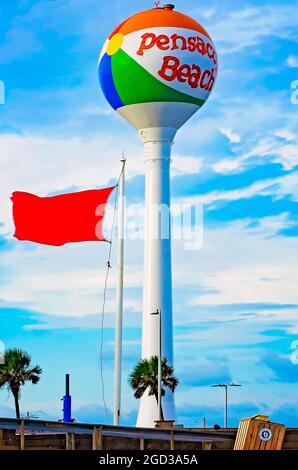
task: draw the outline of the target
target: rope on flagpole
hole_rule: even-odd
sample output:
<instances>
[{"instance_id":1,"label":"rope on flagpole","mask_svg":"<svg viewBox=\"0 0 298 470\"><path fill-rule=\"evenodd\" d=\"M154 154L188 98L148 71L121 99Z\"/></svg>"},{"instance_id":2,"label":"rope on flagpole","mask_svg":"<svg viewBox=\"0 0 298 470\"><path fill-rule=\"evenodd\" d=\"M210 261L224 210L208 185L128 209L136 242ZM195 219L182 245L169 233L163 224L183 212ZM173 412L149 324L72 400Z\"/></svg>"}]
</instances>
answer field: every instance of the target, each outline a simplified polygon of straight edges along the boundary
<instances>
[{"instance_id":1,"label":"rope on flagpole","mask_svg":"<svg viewBox=\"0 0 298 470\"><path fill-rule=\"evenodd\" d=\"M103 357L104 335L104 322L105 318L106 296L107 290L110 271L112 267L111 264L111 260L112 250L114 231L116 216L118 199L119 189L119 183L123 173L124 169L124 151L123 154L122 161L123 163L122 168L116 186L115 184L116 191L114 204L114 208L110 239L108 240L109 246L108 256L106 265L107 267L104 285L103 300L102 310L101 325L100 353L100 366L101 386L101 390L103 403L107 420L107 424L109 424L109 417L108 410L105 397L105 387L103 371Z\"/></svg>"}]
</instances>

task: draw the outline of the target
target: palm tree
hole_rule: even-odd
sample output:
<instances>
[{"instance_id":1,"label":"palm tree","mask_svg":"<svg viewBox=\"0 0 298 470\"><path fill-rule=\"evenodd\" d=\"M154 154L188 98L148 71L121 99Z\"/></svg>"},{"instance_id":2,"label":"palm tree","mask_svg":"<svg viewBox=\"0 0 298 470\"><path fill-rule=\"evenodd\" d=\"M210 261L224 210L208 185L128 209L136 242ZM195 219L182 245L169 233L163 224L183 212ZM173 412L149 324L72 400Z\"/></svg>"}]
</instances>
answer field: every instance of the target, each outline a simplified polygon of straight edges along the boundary
<instances>
[{"instance_id":1,"label":"palm tree","mask_svg":"<svg viewBox=\"0 0 298 470\"><path fill-rule=\"evenodd\" d=\"M135 392L134 393L135 398L140 399L147 389L150 396L154 395L158 403L158 356L154 356L148 359L143 359L138 362L129 376L129 384ZM174 392L179 382L177 378L173 375L174 371L173 367L168 364L166 358L162 358L162 384L173 392ZM162 386L161 395L165 396L165 390ZM164 420L163 411L161 406L162 421Z\"/></svg>"},{"instance_id":2,"label":"palm tree","mask_svg":"<svg viewBox=\"0 0 298 470\"><path fill-rule=\"evenodd\" d=\"M28 353L20 349L8 349L3 355L3 362L0 366L0 390L6 386L9 391L13 395L15 403L16 418L20 420L20 414L19 403L21 388L26 382L30 382L33 384L38 384L42 370L38 365L31 367L31 358Z\"/></svg>"}]
</instances>

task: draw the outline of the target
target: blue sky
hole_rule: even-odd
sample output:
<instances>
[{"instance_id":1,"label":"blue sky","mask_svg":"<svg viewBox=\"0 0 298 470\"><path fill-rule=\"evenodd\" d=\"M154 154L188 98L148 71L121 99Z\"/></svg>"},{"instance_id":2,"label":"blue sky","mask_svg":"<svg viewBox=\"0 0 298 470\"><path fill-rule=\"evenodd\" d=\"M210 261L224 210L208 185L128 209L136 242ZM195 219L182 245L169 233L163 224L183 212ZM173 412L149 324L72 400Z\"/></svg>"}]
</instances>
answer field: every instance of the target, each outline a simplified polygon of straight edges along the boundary
<instances>
[{"instance_id":1,"label":"blue sky","mask_svg":"<svg viewBox=\"0 0 298 470\"><path fill-rule=\"evenodd\" d=\"M291 362L291 343L298 339L297 242L298 195L297 190L297 106L291 100L291 83L298 79L297 28L297 4L293 1L211 1L176 0L177 9L195 17L210 33L218 50L220 69L214 92L206 105L178 133L173 151L172 178L173 202L204 204L204 242L200 251L185 251L182 240L173 242L175 367L181 383L176 395L178 421L187 425L201 424L204 416L210 425L223 422L223 396L220 390L208 388L215 382L232 380L244 386L231 392L230 424L237 425L240 418L262 412L283 423L298 426L298 366ZM43 195L108 185L117 176L123 146L127 157L127 192L129 202L142 202L144 191L142 147L135 132L109 108L99 88L97 76L97 61L101 46L112 29L129 15L152 6L153 1L41 0L0 1L0 79L5 83L6 101L0 108L0 339L8 347L18 346L28 350L44 370L40 385L23 389L21 408L43 417L60 418L64 373L71 372L75 418L82 421L104 421L99 378L99 328L107 245L90 243L53 248L14 241L9 195L16 189ZM123 382L124 390L123 423L134 424L138 404L133 398L127 384L127 375L140 356L142 264L142 240L126 243L124 358ZM109 407L112 408L113 335L115 299L115 273L112 269L105 324L104 370ZM0 415L11 415L13 402L6 392L0 392Z\"/></svg>"}]
</instances>

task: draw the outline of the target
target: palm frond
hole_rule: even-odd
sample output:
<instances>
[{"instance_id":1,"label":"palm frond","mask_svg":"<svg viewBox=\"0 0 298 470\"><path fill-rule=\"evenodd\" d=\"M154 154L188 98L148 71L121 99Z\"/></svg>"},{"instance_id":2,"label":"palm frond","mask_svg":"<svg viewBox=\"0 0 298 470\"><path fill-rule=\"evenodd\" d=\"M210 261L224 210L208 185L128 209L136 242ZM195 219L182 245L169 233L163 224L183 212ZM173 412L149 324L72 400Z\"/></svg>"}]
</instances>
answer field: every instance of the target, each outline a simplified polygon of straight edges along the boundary
<instances>
[{"instance_id":1,"label":"palm frond","mask_svg":"<svg viewBox=\"0 0 298 470\"><path fill-rule=\"evenodd\" d=\"M158 356L153 356L148 359L143 359L138 362L128 377L129 384L134 391L134 396L138 399L142 397L146 391L148 391L148 395L157 397L158 393ZM169 365L166 358L162 358L162 391L161 389L162 396L165 396L165 387L174 392L179 383L178 379L173 375L174 371L173 367Z\"/></svg>"},{"instance_id":2,"label":"palm frond","mask_svg":"<svg viewBox=\"0 0 298 470\"><path fill-rule=\"evenodd\" d=\"M3 356L3 364L0 365L0 388L7 386L10 391L17 396L19 396L21 387L27 382L34 384L39 382L42 370L37 364L35 367L31 367L31 356L26 352L20 349L15 348L6 350Z\"/></svg>"}]
</instances>

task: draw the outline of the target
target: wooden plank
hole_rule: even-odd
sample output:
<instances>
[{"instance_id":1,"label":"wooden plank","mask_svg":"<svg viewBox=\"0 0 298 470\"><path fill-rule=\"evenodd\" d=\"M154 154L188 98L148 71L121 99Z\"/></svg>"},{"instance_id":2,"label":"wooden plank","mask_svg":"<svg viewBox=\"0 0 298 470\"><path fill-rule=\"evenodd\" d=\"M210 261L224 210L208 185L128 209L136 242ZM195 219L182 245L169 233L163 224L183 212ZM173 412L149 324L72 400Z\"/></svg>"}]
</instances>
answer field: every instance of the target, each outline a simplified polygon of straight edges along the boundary
<instances>
[{"instance_id":1,"label":"wooden plank","mask_svg":"<svg viewBox=\"0 0 298 470\"><path fill-rule=\"evenodd\" d=\"M282 448L282 450L297 450L298 446L297 443L285 443L284 441Z\"/></svg>"},{"instance_id":2,"label":"wooden plank","mask_svg":"<svg viewBox=\"0 0 298 470\"><path fill-rule=\"evenodd\" d=\"M274 438L275 436L279 431L274 424L270 423L269 422L267 427L271 430L272 434L272 436L270 440L266 442L265 449L263 450L271 451L269 450L273 450L274 446L273 448Z\"/></svg>"},{"instance_id":3,"label":"wooden plank","mask_svg":"<svg viewBox=\"0 0 298 470\"><path fill-rule=\"evenodd\" d=\"M298 432L295 430L290 430L287 428L286 430L284 442L296 442L298 448Z\"/></svg>"},{"instance_id":4,"label":"wooden plank","mask_svg":"<svg viewBox=\"0 0 298 470\"><path fill-rule=\"evenodd\" d=\"M67 450L71 450L71 435L68 433L66 433L65 436L65 449Z\"/></svg>"},{"instance_id":5,"label":"wooden plank","mask_svg":"<svg viewBox=\"0 0 298 470\"><path fill-rule=\"evenodd\" d=\"M235 450L243 450L247 433L247 429L248 429L250 423L249 419L244 419L240 422L239 429L239 430L237 434L237 438L234 447Z\"/></svg>"},{"instance_id":6,"label":"wooden plank","mask_svg":"<svg viewBox=\"0 0 298 470\"><path fill-rule=\"evenodd\" d=\"M256 450L265 450L267 442L266 441L262 441L259 434L263 428L269 428L269 422L260 422L259 428L258 431L258 438L256 444Z\"/></svg>"},{"instance_id":7,"label":"wooden plank","mask_svg":"<svg viewBox=\"0 0 298 470\"><path fill-rule=\"evenodd\" d=\"M280 432L281 431L283 427L279 425L277 425L273 423L269 423L269 426L268 426L272 433L272 437L267 443L265 450L276 450L276 447L277 445Z\"/></svg>"},{"instance_id":8,"label":"wooden plank","mask_svg":"<svg viewBox=\"0 0 298 470\"><path fill-rule=\"evenodd\" d=\"M259 438L260 441L259 450L266 450L267 445L268 441L262 441L260 437ZM261 429L266 428L270 429L272 431L273 429L269 422L266 423L262 422L262 428L261 426L259 431L260 433Z\"/></svg>"},{"instance_id":9,"label":"wooden plank","mask_svg":"<svg viewBox=\"0 0 298 470\"><path fill-rule=\"evenodd\" d=\"M71 450L75 450L76 448L76 442L75 433L71 433Z\"/></svg>"},{"instance_id":10,"label":"wooden plank","mask_svg":"<svg viewBox=\"0 0 298 470\"><path fill-rule=\"evenodd\" d=\"M248 444L250 437L250 433L252 432L251 425L251 420L249 419L247 419L244 424L243 427L243 433L242 433L240 445L241 445L240 449L242 450L245 449Z\"/></svg>"},{"instance_id":11,"label":"wooden plank","mask_svg":"<svg viewBox=\"0 0 298 470\"><path fill-rule=\"evenodd\" d=\"M237 449L240 450L242 449L245 441L247 428L248 428L248 421L246 420L242 422L241 421L238 440L237 445Z\"/></svg>"},{"instance_id":12,"label":"wooden plank","mask_svg":"<svg viewBox=\"0 0 298 470\"><path fill-rule=\"evenodd\" d=\"M24 422L22 419L20 427L20 450L24 450L25 446L25 441L24 426Z\"/></svg>"},{"instance_id":13,"label":"wooden plank","mask_svg":"<svg viewBox=\"0 0 298 470\"><path fill-rule=\"evenodd\" d=\"M75 450L75 433L66 433L65 446L66 450Z\"/></svg>"},{"instance_id":14,"label":"wooden plank","mask_svg":"<svg viewBox=\"0 0 298 470\"><path fill-rule=\"evenodd\" d=\"M65 441L65 434L61 435L53 435L37 436L27 435L26 433L26 448L36 447L40 446L41 447L60 447L61 449L65 449L66 442Z\"/></svg>"},{"instance_id":15,"label":"wooden plank","mask_svg":"<svg viewBox=\"0 0 298 470\"><path fill-rule=\"evenodd\" d=\"M92 449L95 450L103 450L103 442L102 427L94 427L92 438Z\"/></svg>"},{"instance_id":16,"label":"wooden plank","mask_svg":"<svg viewBox=\"0 0 298 470\"><path fill-rule=\"evenodd\" d=\"M240 449L243 450L247 448L247 442L249 442L250 438L250 434L252 431L251 424L251 420L249 419L247 419L243 427L243 432L240 445L241 445Z\"/></svg>"},{"instance_id":17,"label":"wooden plank","mask_svg":"<svg viewBox=\"0 0 298 470\"><path fill-rule=\"evenodd\" d=\"M271 443L270 450L275 450L276 448L277 443L278 439L279 433L279 430L275 430L278 431L278 432L274 432L274 434L271 440L272 441Z\"/></svg>"},{"instance_id":18,"label":"wooden plank","mask_svg":"<svg viewBox=\"0 0 298 470\"><path fill-rule=\"evenodd\" d=\"M203 442L202 445L202 450L212 450L212 442Z\"/></svg>"},{"instance_id":19,"label":"wooden plank","mask_svg":"<svg viewBox=\"0 0 298 470\"><path fill-rule=\"evenodd\" d=\"M250 419L249 422L246 433L245 441L244 444L243 449L247 450L249 448L252 438L253 438L256 424L254 420Z\"/></svg>"},{"instance_id":20,"label":"wooden plank","mask_svg":"<svg viewBox=\"0 0 298 470\"><path fill-rule=\"evenodd\" d=\"M98 437L97 439L98 433L98 429L95 425L93 429L92 440L92 450L97 450L97 445Z\"/></svg>"},{"instance_id":21,"label":"wooden plank","mask_svg":"<svg viewBox=\"0 0 298 470\"><path fill-rule=\"evenodd\" d=\"M242 433L243 435L244 420L241 420L241 421L238 428L234 445L234 450L239 450L241 447Z\"/></svg>"},{"instance_id":22,"label":"wooden plank","mask_svg":"<svg viewBox=\"0 0 298 470\"><path fill-rule=\"evenodd\" d=\"M0 447L2 445L3 439L3 431L4 430L0 429Z\"/></svg>"},{"instance_id":23,"label":"wooden plank","mask_svg":"<svg viewBox=\"0 0 298 470\"><path fill-rule=\"evenodd\" d=\"M212 449L213 450L233 450L233 442L224 441L220 442L219 441L217 442L213 442Z\"/></svg>"},{"instance_id":24,"label":"wooden plank","mask_svg":"<svg viewBox=\"0 0 298 470\"><path fill-rule=\"evenodd\" d=\"M170 450L175 450L175 442L174 433L173 429L170 433Z\"/></svg>"},{"instance_id":25,"label":"wooden plank","mask_svg":"<svg viewBox=\"0 0 298 470\"><path fill-rule=\"evenodd\" d=\"M252 423L250 419L247 419L243 426L243 433L242 433L240 445L241 445L241 450L243 450L247 448L249 444L253 430Z\"/></svg>"},{"instance_id":26,"label":"wooden plank","mask_svg":"<svg viewBox=\"0 0 298 470\"><path fill-rule=\"evenodd\" d=\"M99 446L99 450L103 450L103 437L102 426L100 426L99 431L99 443L98 441Z\"/></svg>"},{"instance_id":27,"label":"wooden plank","mask_svg":"<svg viewBox=\"0 0 298 470\"><path fill-rule=\"evenodd\" d=\"M272 440L271 446L271 450L275 450L277 445L278 437L279 437L280 429L275 429L274 435L273 436L271 440Z\"/></svg>"},{"instance_id":28,"label":"wooden plank","mask_svg":"<svg viewBox=\"0 0 298 470\"><path fill-rule=\"evenodd\" d=\"M241 446L240 449L242 450L247 448L247 440L248 442L250 438L251 428L251 420L249 419L247 419L244 424L242 432L241 443L240 442Z\"/></svg>"},{"instance_id":29,"label":"wooden plank","mask_svg":"<svg viewBox=\"0 0 298 470\"><path fill-rule=\"evenodd\" d=\"M252 427L250 435L250 439L249 446L245 448L251 450L258 449L259 447L259 441L260 443L259 436L259 432L262 427L263 427L263 423L261 421L257 420L253 420L252 423Z\"/></svg>"},{"instance_id":30,"label":"wooden plank","mask_svg":"<svg viewBox=\"0 0 298 470\"><path fill-rule=\"evenodd\" d=\"M4 445L0 445L0 451L7 451L14 450L18 451L20 450L19 446Z\"/></svg>"},{"instance_id":31,"label":"wooden plank","mask_svg":"<svg viewBox=\"0 0 298 470\"><path fill-rule=\"evenodd\" d=\"M280 431L277 442L275 450L280 450L282 449L285 433L285 427L280 427Z\"/></svg>"},{"instance_id":32,"label":"wooden plank","mask_svg":"<svg viewBox=\"0 0 298 470\"><path fill-rule=\"evenodd\" d=\"M144 450L145 445L144 444L144 438L140 438L140 450Z\"/></svg>"}]
</instances>

